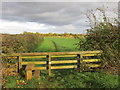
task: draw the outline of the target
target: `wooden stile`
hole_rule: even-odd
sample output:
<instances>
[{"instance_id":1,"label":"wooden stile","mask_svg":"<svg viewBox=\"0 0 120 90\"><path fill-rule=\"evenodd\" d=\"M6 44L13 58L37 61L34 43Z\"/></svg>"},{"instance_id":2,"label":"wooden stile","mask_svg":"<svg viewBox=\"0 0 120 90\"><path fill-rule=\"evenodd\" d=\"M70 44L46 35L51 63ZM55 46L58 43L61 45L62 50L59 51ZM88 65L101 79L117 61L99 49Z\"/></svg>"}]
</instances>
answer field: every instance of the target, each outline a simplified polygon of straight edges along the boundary
<instances>
[{"instance_id":1,"label":"wooden stile","mask_svg":"<svg viewBox=\"0 0 120 90\"><path fill-rule=\"evenodd\" d=\"M34 64L28 64L25 69L26 71L26 75L25 75L27 80L30 80L32 77L32 69L34 66Z\"/></svg>"},{"instance_id":2,"label":"wooden stile","mask_svg":"<svg viewBox=\"0 0 120 90\"><path fill-rule=\"evenodd\" d=\"M34 73L34 77L39 78L40 78L40 70L35 70Z\"/></svg>"},{"instance_id":3,"label":"wooden stile","mask_svg":"<svg viewBox=\"0 0 120 90\"><path fill-rule=\"evenodd\" d=\"M28 64L25 69L27 71L28 70L32 70L34 66L34 64Z\"/></svg>"},{"instance_id":4,"label":"wooden stile","mask_svg":"<svg viewBox=\"0 0 120 90\"><path fill-rule=\"evenodd\" d=\"M32 71L31 70L27 70L26 73L26 74L25 76L26 80L30 80L32 77Z\"/></svg>"},{"instance_id":5,"label":"wooden stile","mask_svg":"<svg viewBox=\"0 0 120 90\"><path fill-rule=\"evenodd\" d=\"M32 71L33 70L47 70L47 67L33 67Z\"/></svg>"}]
</instances>

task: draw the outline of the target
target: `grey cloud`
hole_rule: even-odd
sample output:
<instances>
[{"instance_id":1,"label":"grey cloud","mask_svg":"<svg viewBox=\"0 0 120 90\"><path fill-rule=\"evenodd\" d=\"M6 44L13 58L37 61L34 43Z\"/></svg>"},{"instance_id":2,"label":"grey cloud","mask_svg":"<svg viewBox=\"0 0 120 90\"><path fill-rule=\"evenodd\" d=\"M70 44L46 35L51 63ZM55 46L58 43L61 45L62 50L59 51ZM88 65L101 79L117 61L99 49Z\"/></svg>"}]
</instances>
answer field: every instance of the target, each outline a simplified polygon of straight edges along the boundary
<instances>
[{"instance_id":1,"label":"grey cloud","mask_svg":"<svg viewBox=\"0 0 120 90\"><path fill-rule=\"evenodd\" d=\"M43 23L43 24L55 26L60 28L68 25L68 26L70 25L74 26L74 30L72 31L72 29L68 28L67 29L71 30L71 32L79 32L79 29L82 28L82 30L87 28L88 26L86 22L85 21L87 20L85 16L85 13L87 9L96 9L97 7L101 7L104 3L87 2L83 3L79 2L65 2L61 3L55 2L16 2L3 2L2 5L2 19L13 21L26 22L32 22ZM112 5L113 5L113 7L117 4L116 3L112 4L114 3L107 3L109 6Z\"/></svg>"},{"instance_id":2,"label":"grey cloud","mask_svg":"<svg viewBox=\"0 0 120 90\"><path fill-rule=\"evenodd\" d=\"M35 2L29 3L28 2L20 3L22 2L18 3L14 3L6 2L7 3L3 3L3 11L2 9L3 13L2 13L3 15L3 19L16 20L27 21L31 21L38 22L42 23L59 25L70 24L78 19L80 19L83 14L81 13L83 12L89 7L87 6L91 7L95 7L96 5L96 3L49 3L51 2L47 3Z\"/></svg>"}]
</instances>

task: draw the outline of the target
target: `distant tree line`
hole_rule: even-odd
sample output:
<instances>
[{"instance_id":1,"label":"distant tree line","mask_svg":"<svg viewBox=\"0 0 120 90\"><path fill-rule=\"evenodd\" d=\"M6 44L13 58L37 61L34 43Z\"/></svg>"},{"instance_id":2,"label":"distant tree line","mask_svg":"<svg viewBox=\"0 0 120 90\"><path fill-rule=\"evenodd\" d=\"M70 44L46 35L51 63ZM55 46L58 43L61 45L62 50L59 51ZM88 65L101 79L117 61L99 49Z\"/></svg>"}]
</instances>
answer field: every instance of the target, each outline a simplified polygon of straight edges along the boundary
<instances>
[{"instance_id":1,"label":"distant tree line","mask_svg":"<svg viewBox=\"0 0 120 90\"><path fill-rule=\"evenodd\" d=\"M57 36L70 37L74 37L81 36L85 36L85 34L79 34L67 33L68 32L62 33L47 33L43 34L43 33L36 32L36 34L39 34L41 36ZM29 33L33 33L31 32L23 32L24 34Z\"/></svg>"}]
</instances>

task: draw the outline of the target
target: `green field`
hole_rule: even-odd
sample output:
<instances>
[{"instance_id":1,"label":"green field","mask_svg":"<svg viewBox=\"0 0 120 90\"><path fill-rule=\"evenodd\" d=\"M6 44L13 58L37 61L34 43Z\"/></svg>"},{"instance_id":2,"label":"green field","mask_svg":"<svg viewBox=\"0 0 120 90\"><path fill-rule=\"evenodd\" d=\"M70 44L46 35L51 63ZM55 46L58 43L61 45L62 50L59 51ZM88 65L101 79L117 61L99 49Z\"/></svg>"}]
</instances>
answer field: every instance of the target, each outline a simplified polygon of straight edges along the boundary
<instances>
[{"instance_id":1,"label":"green field","mask_svg":"<svg viewBox=\"0 0 120 90\"><path fill-rule=\"evenodd\" d=\"M25 74L25 70L22 70L21 72L21 76L20 74L12 76L8 75L4 76L3 81L3 88L117 88L119 84L118 81L119 76L117 75L106 73L105 74L106 70L100 70L94 69L93 71L89 71L85 72L85 71L80 72L80 70L74 69L67 69L62 70L52 70L52 74L50 75L47 74L48 71L41 70L40 73L40 77L39 79L34 77L30 80L27 81L24 76ZM84 39L85 41L85 38L77 39L70 37L64 38L66 37L44 37L44 41L36 48L35 52L57 52L74 51L80 51L77 49L77 45L74 44L79 43L79 41ZM28 59L24 59L22 60L28 61L37 60L35 61L41 60L43 61L48 59L43 58L39 59L41 58L36 59L34 58L30 58ZM56 59L61 60L65 60L66 58L61 58L61 57ZM71 60L71 57L67 58L68 60ZM43 66L41 65L36 65L35 67L39 66ZM85 49L83 48L79 49L81 50ZM63 66L65 65L63 64L62 64ZM7 73L9 73L8 70ZM60 63L59 65L61 65ZM23 73L23 77L22 75Z\"/></svg>"},{"instance_id":2,"label":"green field","mask_svg":"<svg viewBox=\"0 0 120 90\"><path fill-rule=\"evenodd\" d=\"M71 37L63 38L65 37L44 37L44 39L43 43L34 51L39 52L60 52L64 51L62 52L67 51L79 51L75 48L78 46L74 45L75 44L79 42L79 40Z\"/></svg>"}]
</instances>

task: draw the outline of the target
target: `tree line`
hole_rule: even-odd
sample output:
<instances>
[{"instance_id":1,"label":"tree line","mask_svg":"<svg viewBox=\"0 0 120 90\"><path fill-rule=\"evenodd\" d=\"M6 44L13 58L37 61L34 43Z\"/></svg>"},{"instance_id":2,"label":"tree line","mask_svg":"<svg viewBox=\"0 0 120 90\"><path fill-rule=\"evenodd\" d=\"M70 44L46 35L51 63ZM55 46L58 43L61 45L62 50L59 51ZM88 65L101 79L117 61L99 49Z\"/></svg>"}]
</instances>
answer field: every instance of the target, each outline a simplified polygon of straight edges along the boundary
<instances>
[{"instance_id":1,"label":"tree line","mask_svg":"<svg viewBox=\"0 0 120 90\"><path fill-rule=\"evenodd\" d=\"M81 36L85 36L85 34L76 34L64 32L65 33L45 33L45 34L38 32L35 33L38 34L41 36L57 36L70 37L74 37ZM25 34L29 33L29 34L33 32L25 32L27 31L23 32L23 34Z\"/></svg>"}]
</instances>

